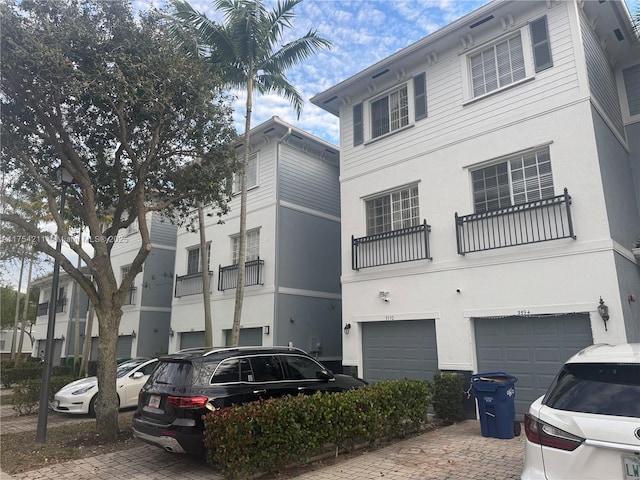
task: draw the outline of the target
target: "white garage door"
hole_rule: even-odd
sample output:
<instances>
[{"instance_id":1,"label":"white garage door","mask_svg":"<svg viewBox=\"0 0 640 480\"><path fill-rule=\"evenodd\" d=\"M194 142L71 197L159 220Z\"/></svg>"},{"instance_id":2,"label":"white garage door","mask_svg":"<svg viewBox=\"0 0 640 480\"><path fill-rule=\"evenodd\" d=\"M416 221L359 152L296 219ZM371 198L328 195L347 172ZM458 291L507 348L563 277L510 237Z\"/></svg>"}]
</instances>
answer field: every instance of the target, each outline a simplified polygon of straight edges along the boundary
<instances>
[{"instance_id":1,"label":"white garage door","mask_svg":"<svg viewBox=\"0 0 640 480\"><path fill-rule=\"evenodd\" d=\"M593 343L588 314L571 314L561 316L478 318L474 319L478 368L478 373L506 372L519 378L515 386L516 394L515 407L518 418L527 412L530 404L539 396L543 395L565 360L583 348Z\"/></svg>"},{"instance_id":2,"label":"white garage door","mask_svg":"<svg viewBox=\"0 0 640 480\"><path fill-rule=\"evenodd\" d=\"M362 324L363 340L363 356L364 378L368 381L372 382L407 378L432 380L438 365L434 320L408 320L410 321L372 322Z\"/></svg>"}]
</instances>

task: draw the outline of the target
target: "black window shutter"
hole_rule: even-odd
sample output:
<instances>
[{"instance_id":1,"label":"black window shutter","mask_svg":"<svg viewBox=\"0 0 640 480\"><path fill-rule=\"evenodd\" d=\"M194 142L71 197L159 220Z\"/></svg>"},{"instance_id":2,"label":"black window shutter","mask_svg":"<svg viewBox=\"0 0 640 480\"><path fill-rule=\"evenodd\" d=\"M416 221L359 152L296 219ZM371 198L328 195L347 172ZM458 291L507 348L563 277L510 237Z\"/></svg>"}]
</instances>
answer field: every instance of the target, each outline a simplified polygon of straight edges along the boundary
<instances>
[{"instance_id":1,"label":"black window shutter","mask_svg":"<svg viewBox=\"0 0 640 480\"><path fill-rule=\"evenodd\" d=\"M426 83L426 73L421 73L413 78L414 91L415 113L415 119L416 121L427 117L427 106Z\"/></svg>"},{"instance_id":2,"label":"black window shutter","mask_svg":"<svg viewBox=\"0 0 640 480\"><path fill-rule=\"evenodd\" d=\"M547 17L544 16L530 23L530 28L535 68L535 72L539 72L553 66L547 23Z\"/></svg>"},{"instance_id":3,"label":"black window shutter","mask_svg":"<svg viewBox=\"0 0 640 480\"><path fill-rule=\"evenodd\" d=\"M363 144L364 137L363 124L363 103L358 104L353 106L353 142L354 146Z\"/></svg>"}]
</instances>

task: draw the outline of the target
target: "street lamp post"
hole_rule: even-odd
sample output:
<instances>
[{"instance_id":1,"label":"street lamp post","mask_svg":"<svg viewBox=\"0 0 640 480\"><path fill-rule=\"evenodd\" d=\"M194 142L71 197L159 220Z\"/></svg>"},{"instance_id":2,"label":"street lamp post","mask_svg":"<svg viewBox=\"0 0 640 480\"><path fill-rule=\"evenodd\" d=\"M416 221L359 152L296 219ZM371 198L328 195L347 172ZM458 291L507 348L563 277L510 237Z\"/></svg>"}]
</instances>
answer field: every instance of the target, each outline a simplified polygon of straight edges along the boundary
<instances>
[{"instance_id":1,"label":"street lamp post","mask_svg":"<svg viewBox=\"0 0 640 480\"><path fill-rule=\"evenodd\" d=\"M51 368L53 360L53 342L55 330L55 321L57 306L57 294L58 288L60 267L59 256L61 252L62 242L61 236L57 234L56 247L56 256L54 260L54 265L51 294L49 303L47 333L45 347L44 362L41 385L36 436L36 443L46 443L46 434L49 403L49 395ZM62 187L60 205L60 215L64 220L64 216L66 189L71 182L73 178L65 168L61 166L59 172L59 179Z\"/></svg>"}]
</instances>

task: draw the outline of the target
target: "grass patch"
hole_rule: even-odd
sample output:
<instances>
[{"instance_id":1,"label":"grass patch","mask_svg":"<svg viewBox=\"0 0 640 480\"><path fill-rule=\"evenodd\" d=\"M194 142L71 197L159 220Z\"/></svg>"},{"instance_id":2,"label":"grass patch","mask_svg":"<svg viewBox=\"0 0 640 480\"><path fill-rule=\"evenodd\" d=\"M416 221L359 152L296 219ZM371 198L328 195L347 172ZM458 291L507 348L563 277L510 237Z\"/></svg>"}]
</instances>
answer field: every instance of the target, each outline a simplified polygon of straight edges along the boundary
<instances>
[{"instance_id":1,"label":"grass patch","mask_svg":"<svg viewBox=\"0 0 640 480\"><path fill-rule=\"evenodd\" d=\"M96 431L95 421L79 423L71 423L63 425L48 427L46 444L39 444L35 442L36 431L1 434L0 439L1 446L0 461L4 472L12 474L38 469L49 465L92 456L119 451L140 445L133 437L132 426L132 413L119 414L119 425L120 431L115 441L108 441L100 436Z\"/></svg>"}]
</instances>

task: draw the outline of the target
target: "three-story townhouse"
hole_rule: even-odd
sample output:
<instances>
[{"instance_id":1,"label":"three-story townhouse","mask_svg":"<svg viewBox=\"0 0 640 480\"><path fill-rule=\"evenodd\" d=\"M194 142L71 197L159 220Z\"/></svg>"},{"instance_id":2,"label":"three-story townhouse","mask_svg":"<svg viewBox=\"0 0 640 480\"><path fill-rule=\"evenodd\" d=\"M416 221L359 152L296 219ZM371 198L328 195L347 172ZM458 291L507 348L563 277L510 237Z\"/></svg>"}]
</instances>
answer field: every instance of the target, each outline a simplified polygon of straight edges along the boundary
<instances>
[{"instance_id":1,"label":"three-story townhouse","mask_svg":"<svg viewBox=\"0 0 640 480\"><path fill-rule=\"evenodd\" d=\"M251 129L251 145L248 172L246 276L240 335L240 345L292 345L306 350L332 368L341 368L340 216L339 171L339 152L336 147L275 117ZM205 208L205 230L210 281L213 345L228 345L233 321L237 280L240 198L238 180L229 183L234 192L229 212L221 217L210 207ZM178 235L169 351L205 345L203 292L199 232L181 228ZM244 146L240 141L236 147L237 157L242 158Z\"/></svg>"},{"instance_id":2,"label":"three-story townhouse","mask_svg":"<svg viewBox=\"0 0 640 480\"><path fill-rule=\"evenodd\" d=\"M522 415L532 400L544 392L564 359L588 344L640 341L640 260L631 250L640 236L640 49L628 10L622 1L493 1L317 95L310 101L340 118L342 247L343 363L370 381L408 377L430 379L436 369L470 373L505 371L517 376L516 412Z\"/></svg>"}]
</instances>

